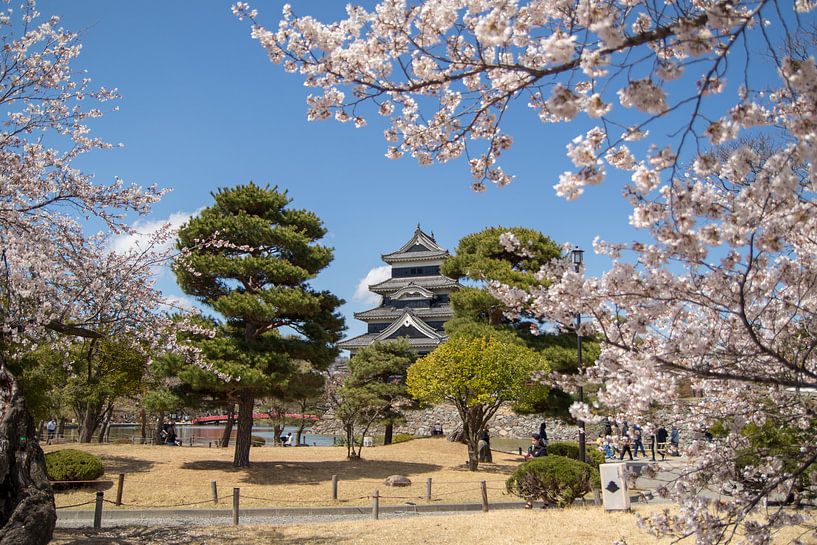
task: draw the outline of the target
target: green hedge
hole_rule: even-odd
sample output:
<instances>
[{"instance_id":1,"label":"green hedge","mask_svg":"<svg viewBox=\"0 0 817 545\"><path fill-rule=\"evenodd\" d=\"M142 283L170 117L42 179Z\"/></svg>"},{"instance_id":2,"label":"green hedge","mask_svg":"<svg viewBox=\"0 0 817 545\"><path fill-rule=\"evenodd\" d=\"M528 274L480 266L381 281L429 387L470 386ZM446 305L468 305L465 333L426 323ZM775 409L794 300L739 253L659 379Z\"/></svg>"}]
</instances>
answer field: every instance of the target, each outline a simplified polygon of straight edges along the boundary
<instances>
[{"instance_id":1,"label":"green hedge","mask_svg":"<svg viewBox=\"0 0 817 545\"><path fill-rule=\"evenodd\" d=\"M558 441L548 443L548 455L564 456L575 460L579 460L579 447L577 442ZM593 447L586 446L586 462L597 468L600 464L605 463L605 458L602 452Z\"/></svg>"},{"instance_id":2,"label":"green hedge","mask_svg":"<svg viewBox=\"0 0 817 545\"><path fill-rule=\"evenodd\" d=\"M543 457L535 458L520 465L507 481L506 486L508 492L523 498L529 501L542 500L546 506L566 507L592 490L592 485L599 480L598 471L589 465L567 457L549 454Z\"/></svg>"},{"instance_id":3,"label":"green hedge","mask_svg":"<svg viewBox=\"0 0 817 545\"><path fill-rule=\"evenodd\" d=\"M392 441L393 444L401 443L409 441L415 439L415 436L410 434L398 433L393 436Z\"/></svg>"},{"instance_id":4,"label":"green hedge","mask_svg":"<svg viewBox=\"0 0 817 545\"><path fill-rule=\"evenodd\" d=\"M257 435L252 435L251 438L251 446L254 447L258 447L263 446L266 444L266 440L262 437Z\"/></svg>"},{"instance_id":5,"label":"green hedge","mask_svg":"<svg viewBox=\"0 0 817 545\"><path fill-rule=\"evenodd\" d=\"M58 481L85 481L94 480L100 477L104 472L104 467L100 458L91 454L81 451L73 449L64 449L48 453L45 457L47 474L49 480Z\"/></svg>"}]
</instances>

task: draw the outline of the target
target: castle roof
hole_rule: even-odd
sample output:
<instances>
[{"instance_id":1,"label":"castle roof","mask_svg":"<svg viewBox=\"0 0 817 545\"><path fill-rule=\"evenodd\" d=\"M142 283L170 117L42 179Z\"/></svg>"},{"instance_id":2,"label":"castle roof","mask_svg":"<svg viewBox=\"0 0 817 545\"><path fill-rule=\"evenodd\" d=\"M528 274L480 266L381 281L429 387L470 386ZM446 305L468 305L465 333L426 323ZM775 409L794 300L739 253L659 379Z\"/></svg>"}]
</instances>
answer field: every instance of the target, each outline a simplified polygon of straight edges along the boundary
<instances>
[{"instance_id":1,"label":"castle roof","mask_svg":"<svg viewBox=\"0 0 817 545\"><path fill-rule=\"evenodd\" d=\"M433 275L431 276L395 278L391 278L377 284L369 285L369 290L378 294L388 294L395 292L412 284L416 286L424 288L429 291L432 291L447 288L459 288L458 281L442 275Z\"/></svg>"},{"instance_id":2,"label":"castle roof","mask_svg":"<svg viewBox=\"0 0 817 545\"><path fill-rule=\"evenodd\" d=\"M449 255L448 251L437 244L433 235L430 235L421 230L419 223L411 239L398 250L381 256L384 262L391 264L403 262L425 261L432 260L440 260L445 259Z\"/></svg>"},{"instance_id":3,"label":"castle roof","mask_svg":"<svg viewBox=\"0 0 817 545\"><path fill-rule=\"evenodd\" d=\"M354 317L359 320L367 322L389 321L399 319L407 309L403 309L386 306L382 306L365 311L354 313ZM447 320L453 317L453 312L449 304L444 306L425 308L411 308L410 312L420 319L437 321L442 320Z\"/></svg>"},{"instance_id":4,"label":"castle roof","mask_svg":"<svg viewBox=\"0 0 817 545\"><path fill-rule=\"evenodd\" d=\"M368 346L374 342L392 340L404 337L408 338L411 347L416 349L427 348L433 348L447 340L447 336L431 327L409 310L402 312L401 316L389 326L379 333L368 333L339 342L339 348L354 350Z\"/></svg>"}]
</instances>

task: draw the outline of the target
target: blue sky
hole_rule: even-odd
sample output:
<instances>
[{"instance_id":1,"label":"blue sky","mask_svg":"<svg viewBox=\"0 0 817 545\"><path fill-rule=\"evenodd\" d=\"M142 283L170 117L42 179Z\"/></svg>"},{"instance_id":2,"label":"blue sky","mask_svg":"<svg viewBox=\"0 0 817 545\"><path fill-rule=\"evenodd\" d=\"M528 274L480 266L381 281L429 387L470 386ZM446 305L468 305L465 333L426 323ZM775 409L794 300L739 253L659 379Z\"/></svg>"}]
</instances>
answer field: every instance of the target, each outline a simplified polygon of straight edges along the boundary
<instances>
[{"instance_id":1,"label":"blue sky","mask_svg":"<svg viewBox=\"0 0 817 545\"><path fill-rule=\"evenodd\" d=\"M626 225L630 208L620 195L621 185L612 178L573 203L556 198L552 188L561 172L571 167L564 155L566 142L581 131L577 126L543 126L525 105L520 103L506 124L516 141L503 166L517 176L511 186L478 194L470 191L470 175L462 161L422 168L411 157L394 161L384 158L386 144L376 115L363 130L333 122L307 122L305 99L308 93L299 76L288 74L268 61L262 48L249 36L249 26L232 16L229 2L113 2L88 0L81 2L41 2L39 8L45 14L59 13L66 28L81 31L84 48L78 62L100 86L117 87L122 95L120 110L93 124L98 137L125 144L124 149L86 155L78 165L105 183L115 176L143 185L153 183L174 189L156 208L149 219L158 220L194 211L211 203L210 191L252 180L286 187L296 206L316 211L330 231L325 243L335 248L335 261L313 283L344 298L349 336L361 333L366 329L351 314L371 306L353 298L356 287L371 269L383 265L379 255L397 249L409 238L418 222L442 244L452 251L460 237L493 225L533 227L561 242L569 241L589 250L595 235L610 241L631 241L636 233ZM312 14L324 20L342 15L343 2L292 2L298 14ZM283 1L258 4L263 23L274 26ZM587 252L586 262L589 273L600 274L608 262ZM169 294L180 294L171 275L163 275L160 287Z\"/></svg>"}]
</instances>

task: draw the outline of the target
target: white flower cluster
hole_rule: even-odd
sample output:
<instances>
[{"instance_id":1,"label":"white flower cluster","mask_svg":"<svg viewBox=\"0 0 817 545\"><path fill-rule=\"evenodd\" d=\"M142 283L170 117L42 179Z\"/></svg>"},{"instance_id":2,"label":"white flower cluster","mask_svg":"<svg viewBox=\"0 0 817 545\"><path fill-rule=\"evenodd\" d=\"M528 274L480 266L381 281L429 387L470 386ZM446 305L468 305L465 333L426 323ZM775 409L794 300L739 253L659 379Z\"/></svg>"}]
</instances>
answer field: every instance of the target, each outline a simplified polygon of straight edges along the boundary
<instances>
[{"instance_id":1,"label":"white flower cluster","mask_svg":"<svg viewBox=\"0 0 817 545\"><path fill-rule=\"evenodd\" d=\"M668 2L659 9L646 0L546 0L521 3L508 0L429 0L418 3L388 0L371 10L350 9L348 19L332 25L286 13L276 32L252 31L276 62L290 60L309 85L322 88L325 96L351 89L352 93L321 106L333 111L372 102L389 121L389 156L411 155L423 163L448 161L467 152L475 190L510 181L498 160L513 142L501 126L506 112L522 99L545 124L595 120L598 128L564 140L575 170L560 174L556 194L570 200L604 179L607 165L631 173L623 192L633 207L630 221L647 239L627 245L596 242L596 248L614 260L610 270L597 278L583 278L564 265L542 270L542 286L528 292L495 285L491 289L514 310L558 324L569 324L578 311L584 316L583 332L602 340L601 355L582 377L599 385L598 400L608 411L645 422L645 430L675 423L684 430L691 469L661 491L681 507L644 518L644 525L659 535L691 536L702 545L716 543L735 528L751 543L769 543L774 529L802 519L782 509L761 510L765 500L815 502L817 439L815 399L801 392L817 387L817 321L817 210L813 205L817 158L817 72L812 45L797 46L796 33L809 35L815 2L799 0L791 4L728 0ZM748 435L765 426L788 433L802 449L779 452L760 450ZM777 66L777 72L754 70L758 54ZM757 458L745 466L734 454L749 449ZM718 425L717 434L706 442L701 427ZM576 406L576 414L590 420L593 407ZM739 88L727 85L726 74L738 74ZM517 241L504 236L503 248L518 250ZM658 408L664 422L649 420ZM652 145L639 144L653 132ZM742 75L735 68L753 66Z\"/></svg>"}]
</instances>

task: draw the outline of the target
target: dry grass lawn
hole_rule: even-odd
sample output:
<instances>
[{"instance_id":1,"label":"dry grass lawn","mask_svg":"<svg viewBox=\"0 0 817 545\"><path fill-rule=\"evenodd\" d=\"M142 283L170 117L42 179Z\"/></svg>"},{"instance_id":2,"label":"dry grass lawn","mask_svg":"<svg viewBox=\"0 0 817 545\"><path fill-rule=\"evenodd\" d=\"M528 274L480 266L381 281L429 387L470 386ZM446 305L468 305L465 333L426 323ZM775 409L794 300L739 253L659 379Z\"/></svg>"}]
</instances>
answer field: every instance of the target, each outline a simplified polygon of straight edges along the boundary
<instances>
[{"instance_id":1,"label":"dry grass lawn","mask_svg":"<svg viewBox=\"0 0 817 545\"><path fill-rule=\"evenodd\" d=\"M521 462L520 456L495 452L493 464L481 464L478 473L469 472L465 465L467 455L465 446L440 439L426 438L395 445L363 448L363 460L347 461L344 447L314 447L296 448L264 447L254 448L251 453L251 468L232 469L233 449L136 445L65 445L45 447L46 452L60 448L78 448L100 456L105 463L106 474L101 478L116 481L118 473L125 473L123 503L132 507L167 507L194 502L206 502L192 507L211 507L210 480L217 481L223 507L228 507L232 487L241 487L241 507L290 507L312 505L369 505L368 496L376 489L380 490L382 505L403 504L425 496L427 477L433 478L433 501L439 503L480 502L479 480L487 481L489 502L518 500L504 491L504 480ZM86 489L57 492L57 507L77 504L92 500L95 491ZM396 474L406 475L414 482L410 488L388 488L383 485L384 478ZM331 501L331 477L335 473L339 478L339 502ZM105 490L106 499L115 499L115 487ZM80 508L91 509L91 504Z\"/></svg>"},{"instance_id":2,"label":"dry grass lawn","mask_svg":"<svg viewBox=\"0 0 817 545\"><path fill-rule=\"evenodd\" d=\"M488 544L495 545L608 545L623 538L628 545L665 545L673 542L669 539L660 540L639 529L632 514L603 512L600 508L572 508L564 510L501 511L447 516L424 516L410 519L372 520L357 520L329 523L316 523L294 526L239 526L160 528L124 528L96 531L90 530L57 530L53 544L60 545L270 545L363 545L389 543L404 545ZM788 543L801 532L790 527L779 534L773 543ZM693 540L688 539L677 543L693 545Z\"/></svg>"},{"instance_id":3,"label":"dry grass lawn","mask_svg":"<svg viewBox=\"0 0 817 545\"><path fill-rule=\"evenodd\" d=\"M669 543L669 540L660 541L638 529L633 515L618 513L604 513L598 508L577 508L565 510L502 511L472 514L443 516L424 516L411 519L373 520L362 520L273 527L250 526L232 527L190 527L181 529L161 528L140 528L105 530L98 533L86 530L58 530L53 543L57 545L137 545L178 545L192 543L199 545L347 545L387 543L398 543L402 545L434 545L479 543L497 545L561 544L608 545L624 536L628 545L648 545Z\"/></svg>"}]
</instances>

